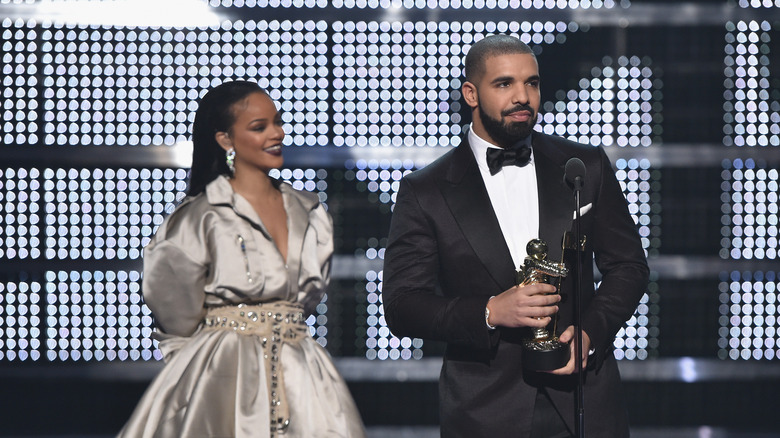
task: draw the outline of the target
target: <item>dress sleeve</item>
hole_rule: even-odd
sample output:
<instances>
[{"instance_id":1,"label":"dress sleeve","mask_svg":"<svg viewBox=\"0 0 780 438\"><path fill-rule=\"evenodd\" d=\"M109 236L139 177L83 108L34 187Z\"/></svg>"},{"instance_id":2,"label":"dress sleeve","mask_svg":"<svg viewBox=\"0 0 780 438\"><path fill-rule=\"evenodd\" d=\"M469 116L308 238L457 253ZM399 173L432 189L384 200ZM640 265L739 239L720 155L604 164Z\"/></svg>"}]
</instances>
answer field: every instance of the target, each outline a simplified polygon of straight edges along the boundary
<instances>
[{"instance_id":1,"label":"dress sleeve","mask_svg":"<svg viewBox=\"0 0 780 438\"><path fill-rule=\"evenodd\" d=\"M191 259L179 246L168 240L164 240L145 248L144 256L143 297L152 312L161 335L188 336L194 332L205 315L205 293L204 289L207 275L207 267Z\"/></svg>"},{"instance_id":2,"label":"dress sleeve","mask_svg":"<svg viewBox=\"0 0 780 438\"><path fill-rule=\"evenodd\" d=\"M332 218L322 205L318 205L309 215L309 222L304 239L301 257L301 270L299 282L298 302L302 304L306 313L311 314L320 302L330 281L331 265L334 248Z\"/></svg>"}]
</instances>

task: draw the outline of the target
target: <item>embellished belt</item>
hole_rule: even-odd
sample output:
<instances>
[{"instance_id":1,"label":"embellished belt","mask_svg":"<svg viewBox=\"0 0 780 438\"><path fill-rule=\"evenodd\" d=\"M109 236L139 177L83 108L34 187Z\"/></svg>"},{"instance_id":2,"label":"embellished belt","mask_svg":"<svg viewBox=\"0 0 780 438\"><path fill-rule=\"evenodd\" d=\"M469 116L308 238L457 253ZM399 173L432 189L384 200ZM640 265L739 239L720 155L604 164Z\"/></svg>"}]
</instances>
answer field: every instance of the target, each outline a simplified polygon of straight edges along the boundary
<instances>
[{"instance_id":1,"label":"embellished belt","mask_svg":"<svg viewBox=\"0 0 780 438\"><path fill-rule=\"evenodd\" d=\"M282 343L296 344L308 334L308 326L306 325L302 305L283 301L260 304L217 307L208 309L204 322L204 329L230 330L241 334L258 336L262 342L267 383L270 400L271 435L277 432L283 433L289 425L290 421L289 407L286 398L282 369L280 361Z\"/></svg>"}]
</instances>

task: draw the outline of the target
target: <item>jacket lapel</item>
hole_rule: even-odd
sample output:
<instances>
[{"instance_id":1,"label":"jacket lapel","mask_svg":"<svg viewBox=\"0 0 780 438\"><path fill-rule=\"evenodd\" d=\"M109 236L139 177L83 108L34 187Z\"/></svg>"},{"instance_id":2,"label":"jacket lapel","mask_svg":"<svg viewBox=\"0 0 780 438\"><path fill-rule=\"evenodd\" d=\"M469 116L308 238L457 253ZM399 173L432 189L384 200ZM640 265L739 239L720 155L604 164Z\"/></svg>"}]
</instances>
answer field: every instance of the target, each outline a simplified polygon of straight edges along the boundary
<instances>
[{"instance_id":1,"label":"jacket lapel","mask_svg":"<svg viewBox=\"0 0 780 438\"><path fill-rule=\"evenodd\" d=\"M503 291L514 284L515 268L508 248L471 149L464 135L464 142L453 151L451 163L444 180L440 182L440 190L459 227L469 244L493 279Z\"/></svg>"},{"instance_id":2,"label":"jacket lapel","mask_svg":"<svg viewBox=\"0 0 780 438\"><path fill-rule=\"evenodd\" d=\"M547 243L548 249L548 258L560 261L562 240L564 232L571 229L574 206L573 192L566 184L564 180L565 164L568 157L546 139L543 135L534 134L532 144L536 169L539 202L540 222L539 237Z\"/></svg>"}]
</instances>

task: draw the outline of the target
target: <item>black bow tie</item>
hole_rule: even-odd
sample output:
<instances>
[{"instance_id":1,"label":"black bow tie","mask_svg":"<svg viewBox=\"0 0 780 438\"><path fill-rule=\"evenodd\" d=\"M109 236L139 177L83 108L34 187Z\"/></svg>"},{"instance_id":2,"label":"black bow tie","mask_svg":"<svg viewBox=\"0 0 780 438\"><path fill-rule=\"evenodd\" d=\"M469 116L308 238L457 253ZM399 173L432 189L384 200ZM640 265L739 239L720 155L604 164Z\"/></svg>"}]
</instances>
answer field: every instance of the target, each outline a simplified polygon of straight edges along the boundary
<instances>
[{"instance_id":1,"label":"black bow tie","mask_svg":"<svg viewBox=\"0 0 780 438\"><path fill-rule=\"evenodd\" d=\"M529 163L531 156L531 148L527 145L522 145L522 146L510 149L487 148L487 164L491 175L494 175L500 171L503 166L514 165L522 167Z\"/></svg>"}]
</instances>

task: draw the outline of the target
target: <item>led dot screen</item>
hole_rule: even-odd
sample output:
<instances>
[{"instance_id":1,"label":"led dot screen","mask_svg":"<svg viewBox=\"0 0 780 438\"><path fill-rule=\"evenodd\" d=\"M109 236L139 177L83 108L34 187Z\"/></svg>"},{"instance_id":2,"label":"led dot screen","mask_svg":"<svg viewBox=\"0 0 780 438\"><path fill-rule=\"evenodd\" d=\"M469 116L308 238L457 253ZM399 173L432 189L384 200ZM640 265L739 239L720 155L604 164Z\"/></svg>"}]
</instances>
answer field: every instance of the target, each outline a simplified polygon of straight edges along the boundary
<instances>
[{"instance_id":1,"label":"led dot screen","mask_svg":"<svg viewBox=\"0 0 780 438\"><path fill-rule=\"evenodd\" d=\"M722 359L742 360L755 359L777 359L780 354L780 340L778 318L778 301L780 282L777 272L733 272L721 274L720 291L720 324L718 340L718 356Z\"/></svg>"},{"instance_id":2,"label":"led dot screen","mask_svg":"<svg viewBox=\"0 0 780 438\"><path fill-rule=\"evenodd\" d=\"M44 169L43 176L45 219L45 258L53 259L140 259L142 250L164 218L185 195L187 172L181 169L132 169Z\"/></svg>"},{"instance_id":3,"label":"led dot screen","mask_svg":"<svg viewBox=\"0 0 780 438\"><path fill-rule=\"evenodd\" d=\"M772 30L772 24L767 21L758 22L754 21L748 22L741 21L734 23L730 22L726 24L725 66L724 118L723 141L726 146L780 146L780 102L775 95L771 95L770 47L771 35L777 32Z\"/></svg>"},{"instance_id":4,"label":"led dot screen","mask_svg":"<svg viewBox=\"0 0 780 438\"><path fill-rule=\"evenodd\" d=\"M462 58L472 43L491 33L510 33L531 44L551 44L565 42L565 32L577 30L577 24L560 22L486 22L451 22L337 22L333 24L334 31L333 38L333 145L355 147L378 146L449 146L459 144L462 131L460 92L462 76Z\"/></svg>"},{"instance_id":5,"label":"led dot screen","mask_svg":"<svg viewBox=\"0 0 780 438\"><path fill-rule=\"evenodd\" d=\"M721 249L720 254L723 259L745 260L778 259L778 222L780 218L778 198L778 170L759 167L752 159L744 160L724 161L722 175L722 192Z\"/></svg>"},{"instance_id":6,"label":"led dot screen","mask_svg":"<svg viewBox=\"0 0 780 438\"><path fill-rule=\"evenodd\" d=\"M659 192L660 186L660 172L651 169L649 161L645 159L640 160L632 159L618 159L615 163L616 177L622 188L628 204L629 212L637 225L642 244L644 248L655 255L660 244L661 205Z\"/></svg>"},{"instance_id":7,"label":"led dot screen","mask_svg":"<svg viewBox=\"0 0 780 438\"><path fill-rule=\"evenodd\" d=\"M324 144L328 128L326 48L323 22L279 21L237 22L223 24L220 28L198 29L156 29L63 25L44 25L41 35L43 74L43 139L46 144L127 146L168 145L187 140L198 100L206 90L228 79L249 79L257 81L281 107L284 123L292 126L284 144L307 145Z\"/></svg>"},{"instance_id":8,"label":"led dot screen","mask_svg":"<svg viewBox=\"0 0 780 438\"><path fill-rule=\"evenodd\" d=\"M649 147L653 142L654 134L659 134L661 128L655 124L655 119L661 111L661 80L654 77L650 60L636 57L619 57L614 64L612 58L606 57L603 67L594 67L591 71L592 77L579 79L580 90L557 91L556 96L557 102L545 102L539 122L542 131L548 134L561 136L586 144L612 146Z\"/></svg>"},{"instance_id":9,"label":"led dot screen","mask_svg":"<svg viewBox=\"0 0 780 438\"><path fill-rule=\"evenodd\" d=\"M382 279L382 271L369 270L366 274L366 279L367 325L365 347L367 360L398 360L421 359L423 355L423 339L405 337L401 338L392 335L385 320L383 303L381 291ZM366 252L368 257L370 252L383 259L384 255L384 249L369 248Z\"/></svg>"},{"instance_id":10,"label":"led dot screen","mask_svg":"<svg viewBox=\"0 0 780 438\"><path fill-rule=\"evenodd\" d=\"M354 161L350 161L344 164L347 170L344 174L344 178L349 181L356 181L358 191L377 195L369 198L384 204L394 204L397 191L399 187L401 178L413 170L423 166L416 166L412 160L360 160Z\"/></svg>"},{"instance_id":11,"label":"led dot screen","mask_svg":"<svg viewBox=\"0 0 780 438\"><path fill-rule=\"evenodd\" d=\"M643 247L648 255L658 255L661 244L661 234L660 171L652 169L648 160L618 159L615 163L616 176L628 203L628 210L637 226ZM659 305L660 298L655 274L651 274L651 280L648 286L648 291L643 297L634 314L616 336L614 343L614 354L617 359L640 360L658 356L660 330Z\"/></svg>"},{"instance_id":12,"label":"led dot screen","mask_svg":"<svg viewBox=\"0 0 780 438\"><path fill-rule=\"evenodd\" d=\"M46 273L46 334L47 356L50 361L79 361L99 360L116 361L161 359L160 355L151 338L153 322L150 310L143 304L140 291L141 273L136 271L51 271Z\"/></svg>"},{"instance_id":13,"label":"led dot screen","mask_svg":"<svg viewBox=\"0 0 780 438\"><path fill-rule=\"evenodd\" d=\"M745 8L760 8L762 7L767 8L780 7L780 0L739 0L739 6Z\"/></svg>"},{"instance_id":14,"label":"led dot screen","mask_svg":"<svg viewBox=\"0 0 780 438\"><path fill-rule=\"evenodd\" d=\"M26 25L18 22L13 24L10 19L4 19L0 28L2 49L0 51L0 70L2 70L2 122L2 143L8 145L26 145L38 143L39 118L38 109L39 102L38 81L38 30L32 25Z\"/></svg>"},{"instance_id":15,"label":"led dot screen","mask_svg":"<svg viewBox=\"0 0 780 438\"><path fill-rule=\"evenodd\" d=\"M210 5L214 7L270 7L274 8L283 7L307 8L331 6L336 8L353 9L424 9L428 8L473 10L477 9L548 9L546 10L575 8L588 9L613 8L617 3L613 0L209 0Z\"/></svg>"},{"instance_id":16,"label":"led dot screen","mask_svg":"<svg viewBox=\"0 0 780 438\"><path fill-rule=\"evenodd\" d=\"M0 259L35 259L40 257L42 244L41 240L42 220L43 216L40 205L41 197L40 173L39 169L7 168L0 175L0 203L2 210L0 217Z\"/></svg>"},{"instance_id":17,"label":"led dot screen","mask_svg":"<svg viewBox=\"0 0 780 438\"><path fill-rule=\"evenodd\" d=\"M642 360L657 356L659 330L658 305L657 306L658 294L657 293L645 294L642 298L634 314L618 332L613 343L614 349L613 353L616 359ZM653 283L651 283L651 290L653 290Z\"/></svg>"},{"instance_id":18,"label":"led dot screen","mask_svg":"<svg viewBox=\"0 0 780 438\"><path fill-rule=\"evenodd\" d=\"M519 37L539 53L551 45L561 46L588 27L572 21L403 21L391 8L498 9L594 9L615 7L615 2L586 1L494 0L409 1L405 0L235 0L224 2L213 0L211 6L301 8L386 9L388 15L375 21L334 21L290 20L224 21L220 26L176 28L104 26L3 21L3 141L8 144L62 147L93 146L107 148L170 146L188 140L197 102L206 90L230 78L256 80L271 93L283 116L286 146L382 147L428 149L458 145L466 122L460 96L463 57L473 43L489 33L508 33ZM44 168L8 167L0 177L2 204L0 258L7 260L37 259L48 263L65 264L97 261L118 266L97 272L50 267L45 289L66 287L70 293L104 283L132 285L138 279L116 280L139 266L143 248L163 219L185 195L186 170L112 164L103 168L63 165ZM325 296L308 322L313 336L324 347L339 332L342 307L349 306L349 327L355 321L357 337L334 344L356 346L358 355L374 359L420 359L423 355L423 340L393 337L383 320L381 263L384 253L384 222L391 214L401 177L431 161L392 152L391 159L363 159L358 151L340 168L287 168L272 174L302 190L315 192L328 209L346 213L337 219L336 241L345 247L346 255L371 266L353 276L355 297ZM635 56L604 58L571 90L545 90L538 129L589 144L611 147L648 147L660 140L661 80L650 58ZM660 245L658 187L660 175L643 161L625 160L618 163L618 176L649 255L656 254ZM657 300L652 289L619 337L621 358L640 359L654 355ZM98 353L71 339L47 343L40 354L48 360L145 360L152 350L123 348ZM46 307L49 317L73 319L74 313L50 313L54 308ZM73 311L57 301L56 312Z\"/></svg>"},{"instance_id":19,"label":"led dot screen","mask_svg":"<svg viewBox=\"0 0 780 438\"><path fill-rule=\"evenodd\" d=\"M292 185L294 189L305 191L312 192L317 194L320 202L327 205L327 195L326 191L328 187L327 178L329 173L324 169L314 169L286 168L280 170L274 169L269 174L271 177L278 178Z\"/></svg>"},{"instance_id":20,"label":"led dot screen","mask_svg":"<svg viewBox=\"0 0 780 438\"><path fill-rule=\"evenodd\" d=\"M40 359L46 346L42 345L43 332L42 327L43 319L41 296L42 285L35 281L10 281L8 282L0 282L0 361L36 361Z\"/></svg>"},{"instance_id":21,"label":"led dot screen","mask_svg":"<svg viewBox=\"0 0 780 438\"><path fill-rule=\"evenodd\" d=\"M368 270L365 274L365 298L357 304L366 307L358 310L358 314L365 315L365 321L359 321L359 325L366 326L365 331L360 331L357 344L358 351L365 351L366 358L373 360L397 360L422 359L423 353L423 339L405 337L399 338L393 335L386 323L381 291L383 270ZM383 212L388 213L394 204L401 177L423 166L415 164L413 160L358 160L345 162L344 180L356 183L357 192L366 193L370 203L378 204ZM383 260L385 251L383 239L371 238L355 251L355 257L364 257L369 260ZM359 342L365 332L364 343Z\"/></svg>"}]
</instances>

